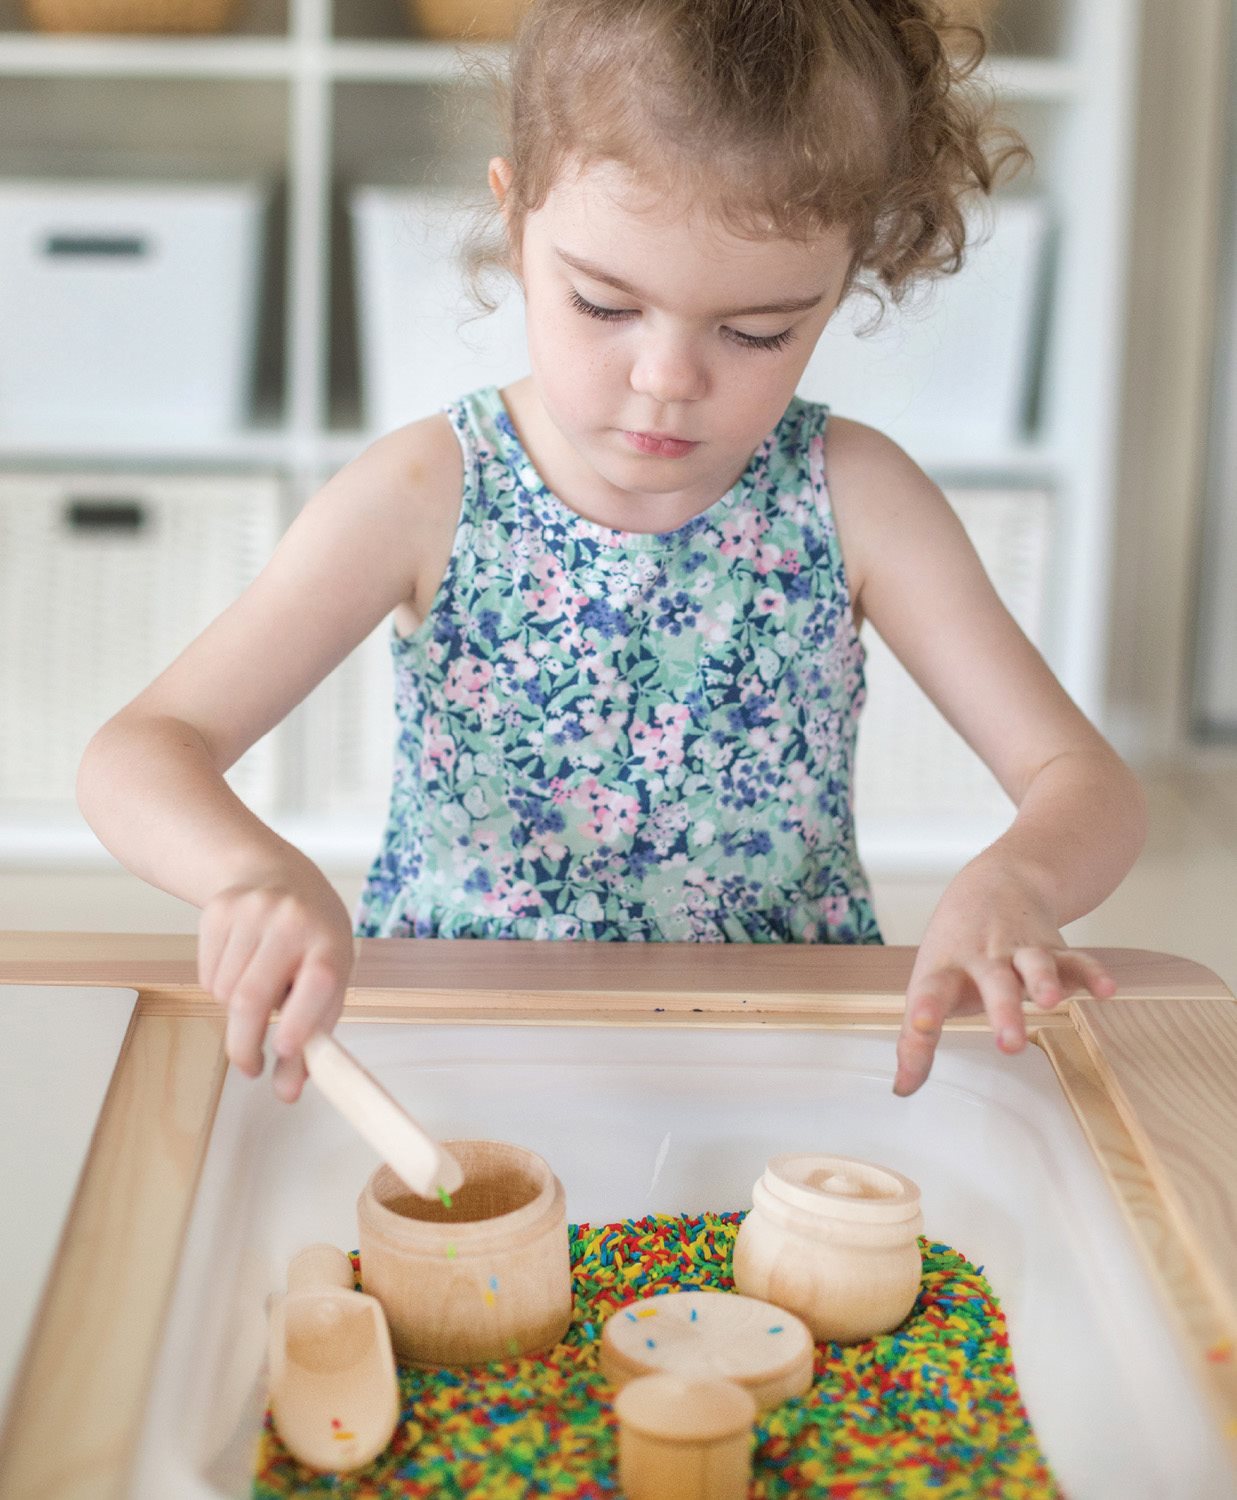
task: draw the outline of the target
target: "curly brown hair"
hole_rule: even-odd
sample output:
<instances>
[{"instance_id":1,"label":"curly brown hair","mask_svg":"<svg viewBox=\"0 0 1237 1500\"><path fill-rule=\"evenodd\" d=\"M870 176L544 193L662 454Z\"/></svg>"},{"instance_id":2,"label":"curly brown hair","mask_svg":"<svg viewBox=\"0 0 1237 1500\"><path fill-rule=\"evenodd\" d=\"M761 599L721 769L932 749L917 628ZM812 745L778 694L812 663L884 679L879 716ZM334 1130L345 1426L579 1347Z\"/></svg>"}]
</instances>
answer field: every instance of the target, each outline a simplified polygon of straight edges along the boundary
<instances>
[{"instance_id":1,"label":"curly brown hair","mask_svg":"<svg viewBox=\"0 0 1237 1500\"><path fill-rule=\"evenodd\" d=\"M494 211L483 212L463 250L473 296L487 309L496 305L485 289L486 274L499 267L519 273L515 255L526 216L541 206L567 162L619 161L640 181L674 192L742 235L808 239L826 227L848 225L854 252L842 294L865 290L885 309L878 286L899 304L913 284L960 270L968 237L967 195L991 194L1004 167L1013 175L1033 157L1023 138L1008 125L997 125L993 91L974 76L988 46L982 29L950 18L938 0L533 0L517 33L507 75L491 75L499 89L506 155L513 169L505 233L496 237Z\"/></svg>"}]
</instances>

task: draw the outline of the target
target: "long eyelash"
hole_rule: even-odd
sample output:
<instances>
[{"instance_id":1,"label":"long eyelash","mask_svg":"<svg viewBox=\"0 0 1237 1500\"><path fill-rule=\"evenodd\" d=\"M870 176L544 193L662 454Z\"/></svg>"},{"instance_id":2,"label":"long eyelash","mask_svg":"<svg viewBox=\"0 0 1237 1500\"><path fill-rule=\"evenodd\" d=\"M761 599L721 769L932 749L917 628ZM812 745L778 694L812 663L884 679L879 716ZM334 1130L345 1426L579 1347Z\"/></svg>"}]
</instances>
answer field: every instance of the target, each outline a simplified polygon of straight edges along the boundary
<instances>
[{"instance_id":1,"label":"long eyelash","mask_svg":"<svg viewBox=\"0 0 1237 1500\"><path fill-rule=\"evenodd\" d=\"M725 332L731 337L746 347L768 350L778 350L784 347L795 337L791 330L786 330L778 334L769 336L756 336L744 333L738 330L726 328Z\"/></svg>"},{"instance_id":2,"label":"long eyelash","mask_svg":"<svg viewBox=\"0 0 1237 1500\"><path fill-rule=\"evenodd\" d=\"M623 309L601 308L587 301L576 291L572 289L569 300L572 306L582 313L607 321L622 318L630 315L630 310Z\"/></svg>"},{"instance_id":3,"label":"long eyelash","mask_svg":"<svg viewBox=\"0 0 1237 1500\"><path fill-rule=\"evenodd\" d=\"M724 333L743 347L773 351L784 348L795 336L790 329L772 336L756 336L725 327ZM634 310L626 309L602 308L586 300L573 288L570 293L569 300L572 306L582 313L604 321L613 321L631 316Z\"/></svg>"}]
</instances>

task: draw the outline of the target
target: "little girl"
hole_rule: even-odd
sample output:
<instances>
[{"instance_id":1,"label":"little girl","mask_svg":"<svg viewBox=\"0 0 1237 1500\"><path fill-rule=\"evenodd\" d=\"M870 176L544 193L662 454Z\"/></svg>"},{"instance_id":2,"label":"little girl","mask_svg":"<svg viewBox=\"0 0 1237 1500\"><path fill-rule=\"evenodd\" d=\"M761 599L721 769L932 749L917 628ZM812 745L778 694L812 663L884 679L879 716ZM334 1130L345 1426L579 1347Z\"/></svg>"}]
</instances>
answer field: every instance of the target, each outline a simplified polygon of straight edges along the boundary
<instances>
[{"instance_id":1,"label":"little girl","mask_svg":"<svg viewBox=\"0 0 1237 1500\"><path fill-rule=\"evenodd\" d=\"M359 935L879 944L881 937L855 843L851 796L857 716L864 696L861 621L869 620L1018 806L1012 826L949 884L917 952L897 1054L896 1093L909 1094L926 1079L945 1017L984 1010L1005 1052L1024 1045L1023 995L1047 1008L1082 987L1098 998L1116 988L1095 958L1066 947L1059 927L1097 906L1127 872L1145 838L1145 804L1136 778L1078 710L1001 604L941 490L885 435L794 395L821 331L864 273L899 301L913 283L962 264L965 194L990 191L1014 144L993 166L962 40L983 52L978 34L948 27L934 0L535 0L513 51L505 153L489 165L505 260L525 296L531 374L506 388L480 390L379 440L311 499L256 582L90 744L78 778L81 807L102 840L134 872L201 907L200 982L228 1007L227 1054L256 1077L274 1007L277 1093L300 1094L305 1038L336 1023L354 957L353 923L324 874L237 801L222 774L391 613L400 730L388 826L357 914Z\"/></svg>"}]
</instances>

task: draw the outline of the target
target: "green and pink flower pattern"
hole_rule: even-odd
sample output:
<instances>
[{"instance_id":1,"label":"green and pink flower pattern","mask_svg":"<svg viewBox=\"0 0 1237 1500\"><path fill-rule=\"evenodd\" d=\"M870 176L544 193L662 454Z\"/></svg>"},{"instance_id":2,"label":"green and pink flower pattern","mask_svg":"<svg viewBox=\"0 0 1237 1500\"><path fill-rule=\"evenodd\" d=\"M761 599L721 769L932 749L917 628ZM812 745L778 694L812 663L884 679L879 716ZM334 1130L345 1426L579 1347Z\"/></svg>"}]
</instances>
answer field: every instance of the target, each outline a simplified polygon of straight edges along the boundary
<instances>
[{"instance_id":1,"label":"green and pink flower pattern","mask_svg":"<svg viewBox=\"0 0 1237 1500\"><path fill-rule=\"evenodd\" d=\"M880 933L855 845L852 792L856 730L864 695L864 650L855 631L824 474L824 432L829 408L795 399L731 491L686 525L661 535L619 532L584 519L549 492L524 452L497 390L491 386L447 408L465 456L465 488L452 557L429 615L415 635L392 638L399 729L388 823L356 915L358 935L608 940L880 943Z\"/></svg>"}]
</instances>

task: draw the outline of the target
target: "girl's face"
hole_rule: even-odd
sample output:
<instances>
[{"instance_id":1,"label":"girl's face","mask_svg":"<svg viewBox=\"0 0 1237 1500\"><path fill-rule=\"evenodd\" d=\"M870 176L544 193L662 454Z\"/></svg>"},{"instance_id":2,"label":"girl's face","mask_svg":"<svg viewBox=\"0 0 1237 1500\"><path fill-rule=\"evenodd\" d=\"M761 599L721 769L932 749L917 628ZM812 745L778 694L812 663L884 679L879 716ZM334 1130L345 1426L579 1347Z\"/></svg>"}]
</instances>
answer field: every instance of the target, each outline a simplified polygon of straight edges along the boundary
<instances>
[{"instance_id":1,"label":"girl's face","mask_svg":"<svg viewBox=\"0 0 1237 1500\"><path fill-rule=\"evenodd\" d=\"M564 486L599 509L645 514L655 530L658 512L692 514L727 491L786 409L820 334L837 305L851 257L847 234L838 228L809 243L739 238L696 211L639 198L625 169L607 162L564 177L525 223L517 259L526 301L528 337L536 401L548 422L541 438ZM505 160L491 162L490 182L501 204L511 175Z\"/></svg>"}]
</instances>

